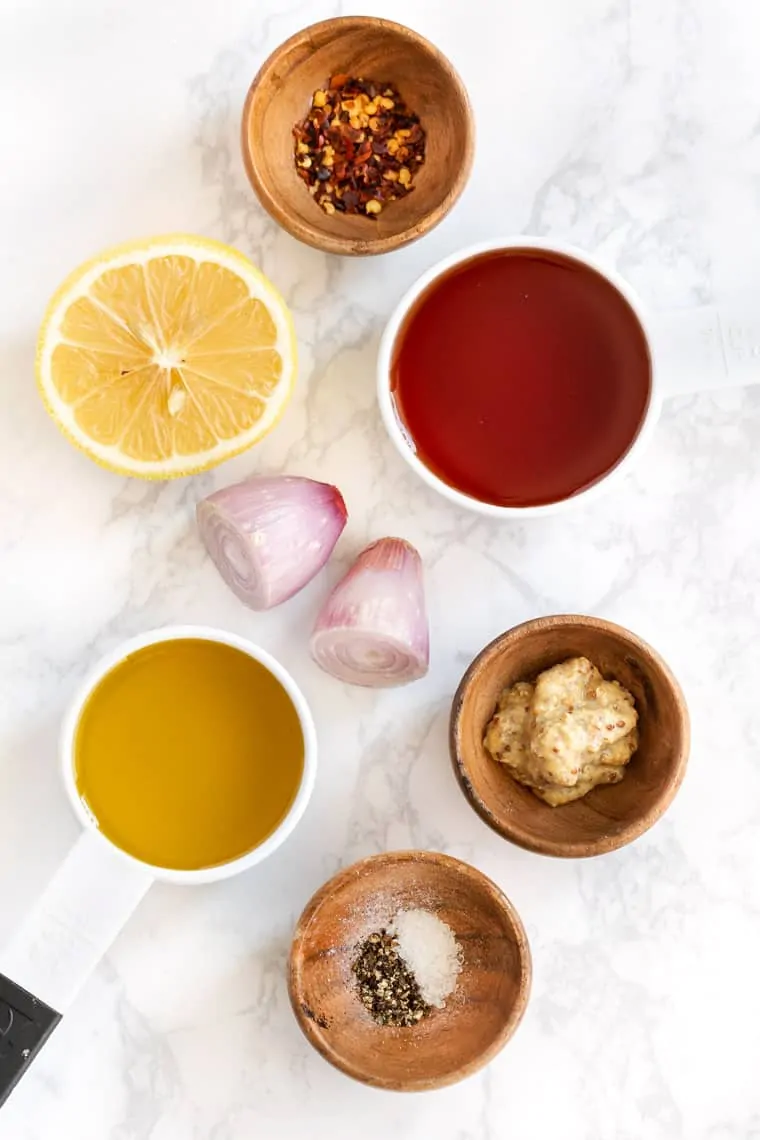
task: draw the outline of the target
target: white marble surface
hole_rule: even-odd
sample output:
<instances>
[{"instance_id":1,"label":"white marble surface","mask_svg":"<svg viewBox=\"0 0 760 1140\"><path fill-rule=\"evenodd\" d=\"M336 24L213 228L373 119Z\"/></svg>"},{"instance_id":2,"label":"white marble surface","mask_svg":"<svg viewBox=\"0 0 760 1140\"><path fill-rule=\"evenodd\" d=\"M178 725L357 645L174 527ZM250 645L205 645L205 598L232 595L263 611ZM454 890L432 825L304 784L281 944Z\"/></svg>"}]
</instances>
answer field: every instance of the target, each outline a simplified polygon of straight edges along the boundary
<instances>
[{"instance_id":1,"label":"white marble surface","mask_svg":"<svg viewBox=\"0 0 760 1140\"><path fill-rule=\"evenodd\" d=\"M9 934L77 834L56 774L55 727L77 680L101 652L128 634L173 621L214 623L244 633L278 655L301 683L318 717L322 764L312 805L295 836L271 861L234 881L197 889L154 887L0 1116L1 1140L299 1140L303 1137L421 1140L745 1140L760 1136L760 789L757 624L760 619L760 391L733 390L669 403L646 462L612 496L576 515L503 526L459 512L422 487L383 435L373 399L373 364L380 327L399 294L425 266L467 242L522 230L575 241L618 267L654 307L692 306L755 289L760 281L760 8L747 0L482 0L389 0L370 9L415 25L453 58L470 88L478 120L479 150L471 185L450 219L418 245L381 260L338 261L297 245L262 214L246 185L238 152L238 118L248 81L270 48L312 19L357 9L311 0L132 0L0 0L0 213L3 235L0 263L0 940ZM294 310L302 352L301 386L286 420L263 447L205 477L161 487L126 481L99 470L65 443L41 408L32 378L35 329L48 296L69 269L101 246L133 236L183 228L238 244L277 282ZM310 1051L288 1009L283 970L291 928L309 894L340 865L368 853L410 845L445 850L475 863L504 887L525 918L536 961L532 1004L516 1038L486 1072L441 1093L405 1097L368 1090L342 1077ZM655 644L679 673L692 707L694 744L689 775L667 819L631 848L589 863L547 861L502 843L472 814L453 781L445 749L450 696L467 662L492 635L530 615L570 609L622 621ZM260 617L244 610L219 580L199 545L191 514L197 497L257 468L326 476L343 487L352 518L328 575L280 610ZM428 678L409 689L376 694L340 687L310 664L304 642L318 598L364 540L391 532L416 542L427 564L434 661Z\"/></svg>"}]
</instances>

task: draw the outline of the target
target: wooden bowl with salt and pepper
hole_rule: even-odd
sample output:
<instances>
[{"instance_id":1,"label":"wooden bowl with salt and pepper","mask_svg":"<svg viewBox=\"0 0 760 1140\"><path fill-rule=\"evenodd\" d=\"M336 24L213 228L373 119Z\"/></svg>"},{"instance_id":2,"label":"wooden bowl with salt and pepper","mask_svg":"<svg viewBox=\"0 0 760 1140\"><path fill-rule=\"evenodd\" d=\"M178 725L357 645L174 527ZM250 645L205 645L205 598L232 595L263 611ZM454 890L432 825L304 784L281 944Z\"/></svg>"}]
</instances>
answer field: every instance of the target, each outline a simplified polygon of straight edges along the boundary
<instances>
[{"instance_id":1,"label":"wooden bowl with salt and pepper","mask_svg":"<svg viewBox=\"0 0 760 1140\"><path fill-rule=\"evenodd\" d=\"M518 914L499 888L475 868L445 855L421 851L400 851L370 857L340 872L313 896L297 925L290 956L289 992L296 1019L307 1038L325 1059L351 1077L379 1088L411 1092L433 1089L462 1080L490 1061L512 1036L524 1013L530 991L531 959L525 932ZM363 940L392 924L395 915L423 910L445 923L459 945L461 965L454 987L442 1008L433 1008L416 1024L398 1027L378 1024L362 1003L353 967Z\"/></svg>"},{"instance_id":2,"label":"wooden bowl with salt and pepper","mask_svg":"<svg viewBox=\"0 0 760 1140\"><path fill-rule=\"evenodd\" d=\"M548 856L580 857L604 854L626 845L649 829L669 806L683 779L688 759L690 734L688 712L680 686L666 664L648 644L626 629L595 617L567 615L540 618L524 623L498 637L477 656L464 675L453 702L450 730L450 745L455 774L468 801L488 825L505 838L529 850ZM587 657L601 672L605 679L618 681L633 696L638 713L639 744L619 784L595 788L583 798L556 808L548 805L509 775L508 770L487 752L482 741L502 689L519 681L533 681L540 672L574 657Z\"/></svg>"},{"instance_id":3,"label":"wooden bowl with salt and pepper","mask_svg":"<svg viewBox=\"0 0 760 1140\"><path fill-rule=\"evenodd\" d=\"M459 197L470 174L474 149L474 122L465 87L451 63L421 35L397 23L373 17L345 17L323 21L302 30L285 42L266 60L251 85L243 112L242 149L247 175L261 203L271 216L295 238L331 254L353 255L388 253L417 239L440 223ZM425 161L415 176L413 192L383 207L376 220L357 214L323 212L297 173L293 129L309 110L314 92L324 90L337 73L395 86L409 110L417 114L425 134Z\"/></svg>"}]
</instances>

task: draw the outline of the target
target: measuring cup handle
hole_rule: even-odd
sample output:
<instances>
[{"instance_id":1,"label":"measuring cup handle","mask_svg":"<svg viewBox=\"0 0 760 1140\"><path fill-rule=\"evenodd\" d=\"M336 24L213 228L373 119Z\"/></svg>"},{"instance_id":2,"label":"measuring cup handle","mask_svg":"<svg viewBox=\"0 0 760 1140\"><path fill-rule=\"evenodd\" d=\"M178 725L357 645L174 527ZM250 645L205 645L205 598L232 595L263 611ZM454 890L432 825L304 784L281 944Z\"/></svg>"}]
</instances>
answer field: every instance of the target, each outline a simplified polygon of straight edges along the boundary
<instances>
[{"instance_id":1,"label":"measuring cup handle","mask_svg":"<svg viewBox=\"0 0 760 1140\"><path fill-rule=\"evenodd\" d=\"M138 904L153 881L150 872L117 851L95 831L83 832L8 945L0 954L0 1101L1 1105L51 1033L76 994Z\"/></svg>"},{"instance_id":2,"label":"measuring cup handle","mask_svg":"<svg viewBox=\"0 0 760 1140\"><path fill-rule=\"evenodd\" d=\"M747 386L760 383L760 306L755 299L748 296L721 304L654 314L650 320L655 366L664 397L725 388Z\"/></svg>"}]
</instances>

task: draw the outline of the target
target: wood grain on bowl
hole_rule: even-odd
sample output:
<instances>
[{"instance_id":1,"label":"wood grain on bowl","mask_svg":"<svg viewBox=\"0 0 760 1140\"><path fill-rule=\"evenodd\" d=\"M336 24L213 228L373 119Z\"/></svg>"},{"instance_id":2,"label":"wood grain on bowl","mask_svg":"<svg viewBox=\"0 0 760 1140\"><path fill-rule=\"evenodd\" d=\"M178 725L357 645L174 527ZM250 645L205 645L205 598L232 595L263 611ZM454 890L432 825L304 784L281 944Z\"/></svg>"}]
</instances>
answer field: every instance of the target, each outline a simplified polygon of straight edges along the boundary
<instances>
[{"instance_id":1,"label":"wood grain on bowl","mask_svg":"<svg viewBox=\"0 0 760 1140\"><path fill-rule=\"evenodd\" d=\"M527 849L546 855L576 857L602 854L624 846L650 828L669 806L684 776L688 758L690 733L687 706L677 681L661 657L641 639L624 628L598 618L575 615L561 615L529 621L498 637L474 659L461 681L453 702L450 729L450 750L455 773L466 798L486 823L502 836ZM605 678L617 680L633 695L639 715L639 745L619 784L596 788L583 798L561 807L550 807L514 779L487 752L482 741L502 688L518 681L531 680L547 668L576 656L584 656L597 666Z\"/></svg>"},{"instance_id":2,"label":"wood grain on bowl","mask_svg":"<svg viewBox=\"0 0 760 1140\"><path fill-rule=\"evenodd\" d=\"M445 855L420 851L400 851L370 857L342 871L315 894L297 924L290 956L289 991L294 1012L304 1034L327 1061L359 1081L385 1089L414 1092L436 1088L461 1080L491 1060L513 1034L525 1010L530 989L531 961L526 935L518 914L498 887L475 868ZM351 968L360 943L369 934L389 924L400 909L428 909L449 925L462 949L462 968L456 987L443 1008L434 1010L415 1026L400 1029L378 1025L359 1001Z\"/></svg>"},{"instance_id":3,"label":"wood grain on bowl","mask_svg":"<svg viewBox=\"0 0 760 1140\"><path fill-rule=\"evenodd\" d=\"M417 33L401 25L372 17L343 17L315 24L292 36L267 59L253 81L243 110L242 151L248 177L263 206L293 237L330 253L356 255L385 253L414 241L441 221L462 192L470 172L474 148L473 117L464 85L452 65L435 47ZM425 164L415 178L413 193L388 205L376 221L338 213L328 216L313 199L296 172L292 129L308 110L314 91L325 86L331 74L341 73L392 84L419 117L426 134Z\"/></svg>"}]
</instances>

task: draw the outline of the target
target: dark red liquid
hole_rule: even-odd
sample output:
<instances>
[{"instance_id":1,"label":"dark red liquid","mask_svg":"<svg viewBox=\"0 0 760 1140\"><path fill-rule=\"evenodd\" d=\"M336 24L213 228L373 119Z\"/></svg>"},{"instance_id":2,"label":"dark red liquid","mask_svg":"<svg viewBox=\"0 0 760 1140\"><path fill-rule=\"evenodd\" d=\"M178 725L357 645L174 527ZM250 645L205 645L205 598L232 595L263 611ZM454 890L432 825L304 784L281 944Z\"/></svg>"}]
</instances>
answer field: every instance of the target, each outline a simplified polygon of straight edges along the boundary
<instances>
[{"instance_id":1,"label":"dark red liquid","mask_svg":"<svg viewBox=\"0 0 760 1140\"><path fill-rule=\"evenodd\" d=\"M519 249L485 254L459 265L431 285L416 302L398 335L392 367L391 385L397 413L422 462L449 485L479 500L499 505L530 506L560 501L589 487L617 465L637 437L650 399L651 362L643 331L629 303L600 274L573 259L539 250Z\"/></svg>"}]
</instances>

